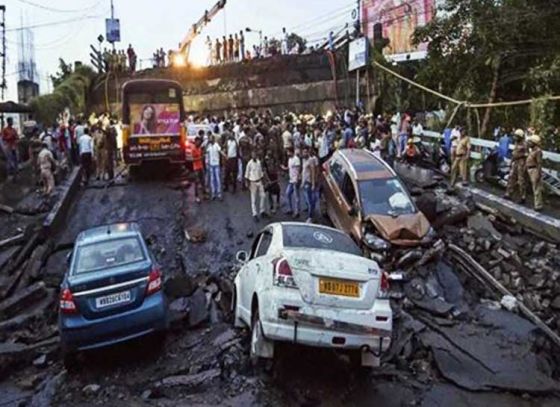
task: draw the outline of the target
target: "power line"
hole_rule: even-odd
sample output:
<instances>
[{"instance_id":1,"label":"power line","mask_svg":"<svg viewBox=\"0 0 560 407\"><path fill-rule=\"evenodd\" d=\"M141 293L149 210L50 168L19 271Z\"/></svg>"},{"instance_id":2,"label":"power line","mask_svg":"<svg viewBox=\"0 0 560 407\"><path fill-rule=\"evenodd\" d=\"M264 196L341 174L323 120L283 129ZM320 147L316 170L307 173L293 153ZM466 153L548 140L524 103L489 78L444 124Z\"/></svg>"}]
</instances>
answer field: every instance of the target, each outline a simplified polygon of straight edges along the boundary
<instances>
[{"instance_id":1,"label":"power line","mask_svg":"<svg viewBox=\"0 0 560 407\"><path fill-rule=\"evenodd\" d=\"M85 16L78 18L74 18L65 20L61 20L52 22L35 24L34 25L24 26L16 28L7 29L6 32L10 32L19 31L27 29L41 28L51 26L64 24L77 22L81 21L94 19L103 18L103 15L94 15L90 16Z\"/></svg>"},{"instance_id":2,"label":"power line","mask_svg":"<svg viewBox=\"0 0 560 407\"><path fill-rule=\"evenodd\" d=\"M18 0L19 2L38 8L48 11L50 11L60 13L78 13L95 8L102 1L98 1L93 5L89 7L78 9L70 10L66 10L58 9L47 6L27 0Z\"/></svg>"}]
</instances>

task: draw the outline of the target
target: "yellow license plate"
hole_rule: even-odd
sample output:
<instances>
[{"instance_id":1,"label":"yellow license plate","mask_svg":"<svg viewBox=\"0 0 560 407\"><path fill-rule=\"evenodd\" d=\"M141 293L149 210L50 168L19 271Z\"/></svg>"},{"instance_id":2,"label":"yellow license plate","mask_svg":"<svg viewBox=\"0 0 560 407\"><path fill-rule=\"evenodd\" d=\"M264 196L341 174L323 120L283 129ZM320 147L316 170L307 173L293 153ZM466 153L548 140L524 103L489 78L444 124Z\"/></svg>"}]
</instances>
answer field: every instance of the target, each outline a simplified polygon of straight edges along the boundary
<instances>
[{"instance_id":1,"label":"yellow license plate","mask_svg":"<svg viewBox=\"0 0 560 407\"><path fill-rule=\"evenodd\" d=\"M353 282L341 280L319 278L319 292L324 294L335 295L350 297L359 297L359 285L357 282Z\"/></svg>"}]
</instances>

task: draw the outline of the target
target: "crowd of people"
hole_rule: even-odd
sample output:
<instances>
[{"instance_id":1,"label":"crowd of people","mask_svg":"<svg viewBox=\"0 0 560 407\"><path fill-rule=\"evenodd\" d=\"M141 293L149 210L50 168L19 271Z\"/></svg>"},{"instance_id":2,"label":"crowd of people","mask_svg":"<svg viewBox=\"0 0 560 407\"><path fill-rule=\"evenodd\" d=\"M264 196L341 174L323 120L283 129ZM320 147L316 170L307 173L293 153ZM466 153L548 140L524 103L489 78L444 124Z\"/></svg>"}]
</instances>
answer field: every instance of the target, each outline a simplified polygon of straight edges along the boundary
<instances>
[{"instance_id":1,"label":"crowd of people","mask_svg":"<svg viewBox=\"0 0 560 407\"><path fill-rule=\"evenodd\" d=\"M366 148L394 167L395 159L414 164L418 162L423 128L421 123L408 114L392 114L374 116L357 110L345 109L321 115L287 113L281 116L274 116L271 111L241 113L227 116L190 117L185 126L202 125L190 150L187 165L194 174L196 202L200 202L204 199L222 200L225 192L235 193L239 188L250 191L253 217L257 220L275 213L281 208L282 195L288 212L297 219L301 214L302 195L306 205L306 220L313 221L319 196L319 177L323 163L339 148ZM82 165L85 185L93 174L98 179L112 179L122 144L118 122L107 114L96 117L93 113L89 118L61 116L55 125L33 133L29 144L30 154L47 196L53 191L56 165ZM514 132L514 148L510 153L510 139L503 135L498 140L500 154L511 159L512 164L506 194L508 198L518 192L522 201L526 200L526 177L531 182L535 209L542 210L542 139L532 131L519 129ZM471 142L464 128L457 126L444 133L443 143L450 160L452 187L459 178L468 183ZM18 167L18 134L9 118L7 125L2 131L2 140L9 173L16 174ZM285 172L287 176L286 188L282 194L280 177Z\"/></svg>"},{"instance_id":2,"label":"crowd of people","mask_svg":"<svg viewBox=\"0 0 560 407\"><path fill-rule=\"evenodd\" d=\"M130 43L126 51L122 49L118 50L114 49L111 51L105 48L103 52L103 59L105 67L104 67L106 72L117 72L121 73L127 71L132 73L136 71L137 61L137 55L134 49Z\"/></svg>"},{"instance_id":3,"label":"crowd of people","mask_svg":"<svg viewBox=\"0 0 560 407\"><path fill-rule=\"evenodd\" d=\"M213 40L207 35L206 42L208 54L208 65L214 65L235 62L241 62L254 59L265 58L277 55L298 54L312 52L314 48L301 48L301 45L296 42L290 43L290 36L284 27L282 31L281 39L275 39L264 36L259 44L254 44L251 50L246 44L245 37L243 31Z\"/></svg>"},{"instance_id":4,"label":"crowd of people","mask_svg":"<svg viewBox=\"0 0 560 407\"><path fill-rule=\"evenodd\" d=\"M116 161L120 159L119 151L122 146L120 131L120 127L115 119L106 114L97 117L93 114L88 118L79 117L73 118L61 114L54 125L42 128L36 127L30 130L26 142L27 150L25 154L31 161L34 176L38 184L42 186L41 192L46 196L50 196L54 190L55 182L55 175L59 169L72 167L76 165L82 165L83 183L87 184L92 175L99 179L113 179ZM12 118L8 118L7 123L2 132L2 144L7 163L8 175L16 178L19 171L20 143L22 138L14 127Z\"/></svg>"}]
</instances>

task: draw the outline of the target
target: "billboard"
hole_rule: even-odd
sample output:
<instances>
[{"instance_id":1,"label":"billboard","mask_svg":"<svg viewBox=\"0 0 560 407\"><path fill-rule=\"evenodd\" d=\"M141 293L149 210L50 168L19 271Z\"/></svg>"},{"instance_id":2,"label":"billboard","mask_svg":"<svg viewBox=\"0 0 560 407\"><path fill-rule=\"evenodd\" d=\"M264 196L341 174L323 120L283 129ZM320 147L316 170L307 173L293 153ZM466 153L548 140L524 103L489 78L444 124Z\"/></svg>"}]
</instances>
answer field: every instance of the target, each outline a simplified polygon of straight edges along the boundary
<instances>
[{"instance_id":1,"label":"billboard","mask_svg":"<svg viewBox=\"0 0 560 407\"><path fill-rule=\"evenodd\" d=\"M351 71L361 68L367 65L368 59L368 54L369 46L368 39L364 37L361 37L350 42L349 47L349 65L348 70Z\"/></svg>"},{"instance_id":2,"label":"billboard","mask_svg":"<svg viewBox=\"0 0 560 407\"><path fill-rule=\"evenodd\" d=\"M118 19L106 19L106 38L109 43L120 42L120 20Z\"/></svg>"},{"instance_id":3,"label":"billboard","mask_svg":"<svg viewBox=\"0 0 560 407\"><path fill-rule=\"evenodd\" d=\"M375 36L381 35L389 40L388 46L384 48L383 52L388 59L395 61L411 60L424 58L427 53L427 43L412 46L412 35L417 27L423 26L432 20L436 9L436 0L362 0L362 28L365 35L373 40Z\"/></svg>"},{"instance_id":4,"label":"billboard","mask_svg":"<svg viewBox=\"0 0 560 407\"><path fill-rule=\"evenodd\" d=\"M180 112L178 104L169 104L162 103L158 104L131 104L130 109L130 120L132 127L132 136L155 135L161 136L172 135L176 135L180 133Z\"/></svg>"}]
</instances>

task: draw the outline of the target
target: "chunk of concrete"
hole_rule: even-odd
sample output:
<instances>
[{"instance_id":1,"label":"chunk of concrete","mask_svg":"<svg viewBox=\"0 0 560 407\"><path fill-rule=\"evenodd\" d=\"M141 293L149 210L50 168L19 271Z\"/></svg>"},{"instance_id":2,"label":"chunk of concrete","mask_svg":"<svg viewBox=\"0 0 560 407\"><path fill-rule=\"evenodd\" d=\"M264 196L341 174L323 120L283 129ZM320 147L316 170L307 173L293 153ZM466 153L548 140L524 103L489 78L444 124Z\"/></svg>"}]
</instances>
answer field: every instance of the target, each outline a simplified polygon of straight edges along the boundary
<instances>
[{"instance_id":1,"label":"chunk of concrete","mask_svg":"<svg viewBox=\"0 0 560 407\"><path fill-rule=\"evenodd\" d=\"M47 290L45 284L41 281L17 292L10 297L0 303L0 315L7 319L12 317L22 310L30 306L47 295Z\"/></svg>"},{"instance_id":2,"label":"chunk of concrete","mask_svg":"<svg viewBox=\"0 0 560 407\"><path fill-rule=\"evenodd\" d=\"M191 306L188 319L188 323L190 327L194 327L208 320L209 316L209 313L206 295L203 289L199 287L190 298L190 304Z\"/></svg>"},{"instance_id":3,"label":"chunk of concrete","mask_svg":"<svg viewBox=\"0 0 560 407\"><path fill-rule=\"evenodd\" d=\"M161 386L166 387L184 386L187 387L196 387L204 383L207 383L221 375L221 369L211 369L196 374L172 376L165 378L161 381Z\"/></svg>"},{"instance_id":4,"label":"chunk of concrete","mask_svg":"<svg viewBox=\"0 0 560 407\"><path fill-rule=\"evenodd\" d=\"M196 288L193 278L185 274L181 274L172 277L164 283L164 290L167 296L171 298L187 297L191 296Z\"/></svg>"}]
</instances>

